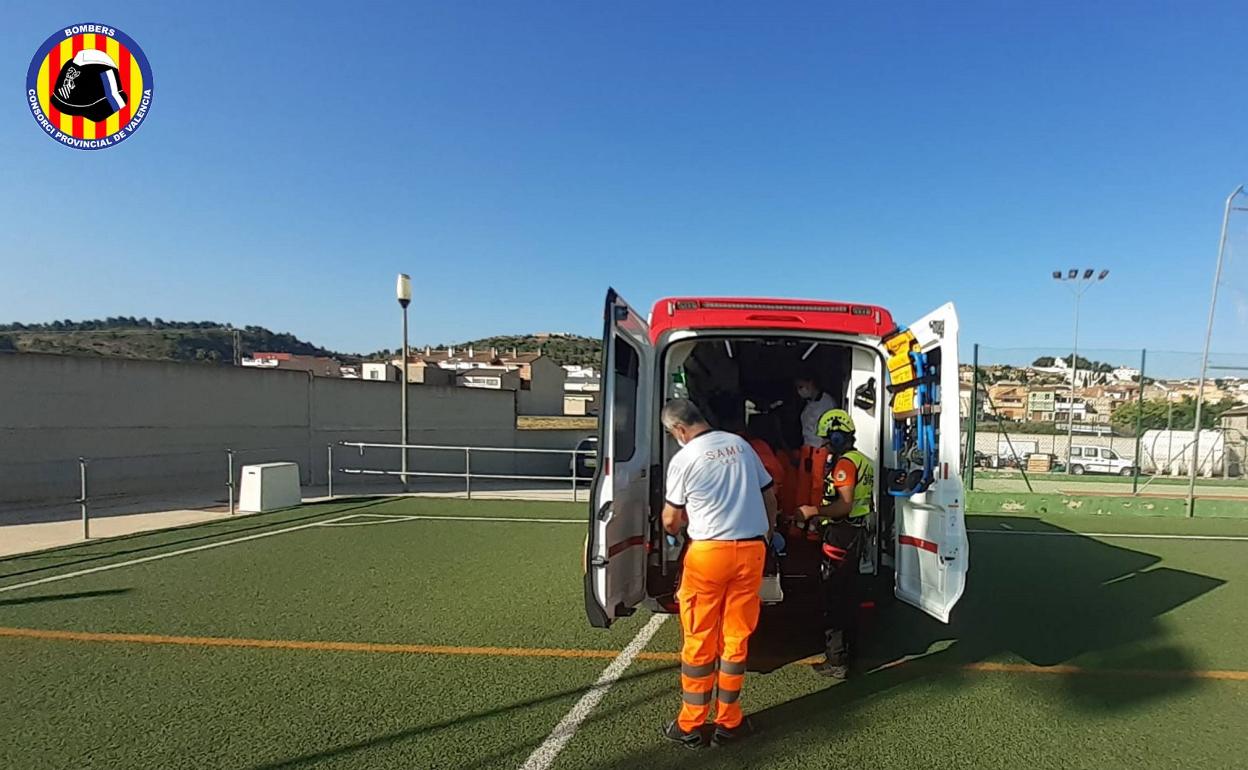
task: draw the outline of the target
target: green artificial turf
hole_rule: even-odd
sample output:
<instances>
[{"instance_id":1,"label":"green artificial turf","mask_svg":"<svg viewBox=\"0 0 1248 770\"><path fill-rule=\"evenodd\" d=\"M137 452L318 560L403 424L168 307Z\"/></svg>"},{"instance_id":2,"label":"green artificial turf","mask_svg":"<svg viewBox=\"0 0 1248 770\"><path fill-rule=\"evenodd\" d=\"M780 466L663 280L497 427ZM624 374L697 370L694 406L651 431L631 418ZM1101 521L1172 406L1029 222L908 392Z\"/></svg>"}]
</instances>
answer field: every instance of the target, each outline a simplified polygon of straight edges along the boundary
<instances>
[{"instance_id":1,"label":"green artificial turf","mask_svg":"<svg viewBox=\"0 0 1248 770\"><path fill-rule=\"evenodd\" d=\"M1135 497L1128 494L1118 495L1093 493L1089 494L1002 492L973 490L965 492L967 509L978 513L1017 512L1042 516L1050 514L1083 513L1094 515L1143 516L1177 518L1188 517L1187 501L1183 498ZM1195 518L1235 518L1248 519L1248 498L1228 499L1198 497L1194 502Z\"/></svg>"},{"instance_id":2,"label":"green artificial turf","mask_svg":"<svg viewBox=\"0 0 1248 770\"><path fill-rule=\"evenodd\" d=\"M1131 485L1134 481L1131 476L1124 476L1090 473L1079 475L1064 472L1052 473L1037 473L1027 472L1027 477L1033 481L1055 481L1063 483L1090 483ZM1197 479L1197 491L1215 492L1219 488L1237 488L1242 489L1248 487L1248 479L1237 478L1206 477L1202 476ZM1138 483L1141 488L1148 489L1159 485L1164 486L1182 487L1181 491L1185 491L1189 483L1188 476L1152 476L1140 475ZM1017 471L1006 471L976 468L975 478L1011 480L1022 482L1022 474Z\"/></svg>"},{"instance_id":3,"label":"green artificial turf","mask_svg":"<svg viewBox=\"0 0 1248 770\"><path fill-rule=\"evenodd\" d=\"M968 588L949 626L887 599L887 585L877 592L880 608L865 617L864 658L871 665L912 657L913 662L832 686L795 662L818 650L818 604L809 578L788 580L786 604L764 610L743 702L761 731L740 746L693 753L663 743L656 730L679 706L674 661L641 659L630 666L558 757L557 768L660 767L1229 767L1241 764L1248 713L1248 682L1182 677L1176 671L1248 671L1248 541L1087 537L1078 532L1248 536L1248 522L1229 520L1181 520L1079 515L968 516L971 544ZM204 647L0 637L0 767L41 768L469 768L517 768L608 665L610 659ZM622 650L649 616L643 610L606 631L589 628L583 610L581 562L584 525L446 520L308 528L0 594L0 626L78 631L313 641ZM0 560L0 586L354 514L357 522L384 522L377 514L580 519L585 505L407 498L343 501ZM967 670L983 663L1078 666L1088 673L1005 673ZM671 654L679 649L679 624L669 617L646 650Z\"/></svg>"}]
</instances>

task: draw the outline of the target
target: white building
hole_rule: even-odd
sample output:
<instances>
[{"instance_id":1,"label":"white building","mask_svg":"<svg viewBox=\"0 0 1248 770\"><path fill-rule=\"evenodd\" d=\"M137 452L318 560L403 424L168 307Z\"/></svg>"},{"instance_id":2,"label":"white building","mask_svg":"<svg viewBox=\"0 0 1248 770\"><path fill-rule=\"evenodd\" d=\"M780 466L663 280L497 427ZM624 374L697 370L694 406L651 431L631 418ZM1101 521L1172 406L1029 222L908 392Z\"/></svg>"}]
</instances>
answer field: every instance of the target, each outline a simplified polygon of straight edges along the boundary
<instances>
[{"instance_id":1,"label":"white building","mask_svg":"<svg viewBox=\"0 0 1248 770\"><path fill-rule=\"evenodd\" d=\"M592 366L572 365L564 365L563 368L567 374L567 378L592 379L598 379L598 372Z\"/></svg>"},{"instance_id":2,"label":"white building","mask_svg":"<svg viewBox=\"0 0 1248 770\"><path fill-rule=\"evenodd\" d=\"M595 415L599 413L601 395L601 379L593 368L573 365L566 365L562 368L568 373L564 385L564 414L578 416Z\"/></svg>"},{"instance_id":3,"label":"white building","mask_svg":"<svg viewBox=\"0 0 1248 770\"><path fill-rule=\"evenodd\" d=\"M522 388L522 380L519 371L502 367L475 367L458 372L456 376L456 384L461 387L514 391L519 392Z\"/></svg>"},{"instance_id":4,"label":"white building","mask_svg":"<svg viewBox=\"0 0 1248 770\"><path fill-rule=\"evenodd\" d=\"M506 390L516 389L518 415L559 415L563 413L563 401L566 372L543 353L524 353L498 350L478 351L469 346L459 348L451 347L441 351L426 348L423 353L412 353L412 361L426 368L446 370L454 376L458 385L466 387L495 387ZM498 385L477 385L488 380L464 380L462 376L465 372L474 372L480 370L501 370L514 375L519 384L514 388L510 386L513 378L500 376Z\"/></svg>"},{"instance_id":5,"label":"white building","mask_svg":"<svg viewBox=\"0 0 1248 770\"><path fill-rule=\"evenodd\" d=\"M1029 367L1031 371L1041 373L1057 375L1067 382L1071 381L1071 368L1062 358L1056 358L1053 366L1041 367L1037 366ZM1081 367L1077 372L1076 379L1079 387L1085 387L1104 377L1085 368Z\"/></svg>"},{"instance_id":6,"label":"white building","mask_svg":"<svg viewBox=\"0 0 1248 770\"><path fill-rule=\"evenodd\" d=\"M362 379L373 381L397 381L398 377L398 372L395 367L387 363L374 363L362 363Z\"/></svg>"}]
</instances>

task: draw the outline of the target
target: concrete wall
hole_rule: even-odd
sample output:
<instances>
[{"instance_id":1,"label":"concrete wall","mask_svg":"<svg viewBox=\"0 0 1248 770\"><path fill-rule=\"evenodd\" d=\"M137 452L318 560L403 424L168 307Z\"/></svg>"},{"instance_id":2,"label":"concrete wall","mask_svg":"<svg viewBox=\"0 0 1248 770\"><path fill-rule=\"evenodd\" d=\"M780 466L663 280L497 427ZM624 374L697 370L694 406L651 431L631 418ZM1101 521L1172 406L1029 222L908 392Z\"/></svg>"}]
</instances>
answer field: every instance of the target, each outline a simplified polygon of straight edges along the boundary
<instances>
[{"instance_id":1,"label":"concrete wall","mask_svg":"<svg viewBox=\"0 0 1248 770\"><path fill-rule=\"evenodd\" d=\"M564 414L564 384L566 380L566 372L563 368L547 358L538 358L532 365L531 389L518 391L518 413L522 415L545 415L554 416Z\"/></svg>"},{"instance_id":2,"label":"concrete wall","mask_svg":"<svg viewBox=\"0 0 1248 770\"><path fill-rule=\"evenodd\" d=\"M30 354L0 355L0 501L66 501L78 493L78 456L89 458L90 495L102 497L219 489L223 497L227 474L225 448L235 449L237 465L281 460L299 462L304 483L325 483L326 445L336 441L398 442L399 384L311 377L307 373L186 364ZM411 444L514 446L514 393L434 386L412 386L409 390ZM412 451L412 469L440 471L462 470L462 453ZM398 468L398 450L369 450L364 458L354 457L353 467ZM514 461L503 456L483 459L481 470L513 471Z\"/></svg>"},{"instance_id":3,"label":"concrete wall","mask_svg":"<svg viewBox=\"0 0 1248 770\"><path fill-rule=\"evenodd\" d=\"M522 430L516 432L515 447L544 449L575 449L577 444L584 438L597 435L596 430ZM546 454L534 454L517 461L525 468L524 473L538 475L569 475L571 454L550 455Z\"/></svg>"}]
</instances>

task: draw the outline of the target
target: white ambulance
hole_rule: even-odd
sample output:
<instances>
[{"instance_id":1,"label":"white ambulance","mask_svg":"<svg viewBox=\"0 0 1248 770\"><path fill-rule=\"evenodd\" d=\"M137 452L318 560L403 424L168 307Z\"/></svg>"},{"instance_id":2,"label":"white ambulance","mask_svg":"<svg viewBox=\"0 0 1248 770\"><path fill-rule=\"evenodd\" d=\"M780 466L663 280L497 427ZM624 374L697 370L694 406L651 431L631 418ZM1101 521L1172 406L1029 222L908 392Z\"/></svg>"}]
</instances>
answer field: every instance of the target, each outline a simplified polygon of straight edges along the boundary
<instances>
[{"instance_id":1,"label":"white ambulance","mask_svg":"<svg viewBox=\"0 0 1248 770\"><path fill-rule=\"evenodd\" d=\"M815 374L821 386L850 411L857 427L856 447L875 461L877 485L870 543L862 560L864 572L892 571L895 596L946 623L965 588L969 554L965 525L959 437L958 320L953 304L940 307L906 328L897 326L888 311L877 306L819 301L727 298L671 298L658 301L647 320L610 289L605 300L604 357L598 467L591 497L584 592L589 623L600 628L644 605L655 610L670 609L680 549L666 544L660 524L665 466L677 448L661 427L659 413L667 399L687 396L700 406L715 426L725 414L749 415L752 422L772 430L782 447L801 446L792 381L799 374Z\"/></svg>"}]
</instances>

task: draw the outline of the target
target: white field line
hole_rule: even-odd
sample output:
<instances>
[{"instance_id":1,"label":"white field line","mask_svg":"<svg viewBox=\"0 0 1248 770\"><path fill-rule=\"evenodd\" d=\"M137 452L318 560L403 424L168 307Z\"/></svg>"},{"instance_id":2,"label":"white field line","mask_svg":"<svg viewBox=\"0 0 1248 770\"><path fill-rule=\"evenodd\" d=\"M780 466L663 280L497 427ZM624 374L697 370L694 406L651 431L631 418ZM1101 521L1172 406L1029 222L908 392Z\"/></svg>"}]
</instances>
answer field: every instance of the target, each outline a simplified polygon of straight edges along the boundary
<instances>
[{"instance_id":1,"label":"white field line","mask_svg":"<svg viewBox=\"0 0 1248 770\"><path fill-rule=\"evenodd\" d=\"M1134 533L1095 533L1069 532L1053 532L1018 530L971 529L966 531L971 534L1056 537L1083 537L1106 538L1140 539L1179 540L1204 541L1248 541L1248 536L1193 535L1156 534Z\"/></svg>"},{"instance_id":2,"label":"white field line","mask_svg":"<svg viewBox=\"0 0 1248 770\"><path fill-rule=\"evenodd\" d=\"M560 721L540 746L528 758L520 770L547 770L592 711L654 636L668 615L656 613L626 647L604 670L596 682Z\"/></svg>"},{"instance_id":3,"label":"white field line","mask_svg":"<svg viewBox=\"0 0 1248 770\"><path fill-rule=\"evenodd\" d=\"M322 522L313 522L249 535L129 560L46 577L0 587L0 593L8 592L30 587L121 568L207 550L234 544L316 527L323 524L349 518L357 514L351 514Z\"/></svg>"},{"instance_id":4,"label":"white field line","mask_svg":"<svg viewBox=\"0 0 1248 770\"><path fill-rule=\"evenodd\" d=\"M319 523L313 526L362 526L400 521L437 521L441 520L465 522L504 522L566 524L585 525L586 519L563 519L528 517L487 517L387 514L362 513L350 515L344 519L369 518L381 518L387 521L347 521L336 519ZM1062 537L1080 537L1212 541L1248 541L1248 536L1126 533L1049 532L1006 529L968 529L969 534Z\"/></svg>"},{"instance_id":5,"label":"white field line","mask_svg":"<svg viewBox=\"0 0 1248 770\"><path fill-rule=\"evenodd\" d=\"M328 528L370 526L374 526L398 523L411 520L402 518L388 518L379 520L345 521L320 524L320 527Z\"/></svg>"},{"instance_id":6,"label":"white field line","mask_svg":"<svg viewBox=\"0 0 1248 770\"><path fill-rule=\"evenodd\" d=\"M373 517L384 516L386 520L380 521L345 522L340 518L319 523L315 526L362 526L387 523L398 521L442 521L475 522L528 523L567 524L575 524L586 525L587 519L561 519L530 517L485 517L463 516L409 515L391 514L387 515L371 514L357 514L344 518Z\"/></svg>"}]
</instances>

